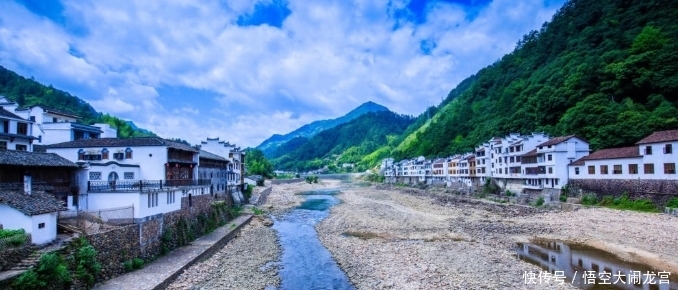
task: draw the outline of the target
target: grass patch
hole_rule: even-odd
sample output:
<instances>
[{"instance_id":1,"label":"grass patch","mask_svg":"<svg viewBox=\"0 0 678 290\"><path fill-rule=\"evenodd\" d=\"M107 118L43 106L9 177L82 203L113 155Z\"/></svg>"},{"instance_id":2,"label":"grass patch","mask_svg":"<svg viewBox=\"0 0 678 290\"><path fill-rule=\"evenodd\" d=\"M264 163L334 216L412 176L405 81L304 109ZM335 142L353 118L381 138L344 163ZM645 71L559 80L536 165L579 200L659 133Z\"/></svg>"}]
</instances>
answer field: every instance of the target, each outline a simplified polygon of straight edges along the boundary
<instances>
[{"instance_id":1,"label":"grass patch","mask_svg":"<svg viewBox=\"0 0 678 290\"><path fill-rule=\"evenodd\" d=\"M587 194L587 195L582 196L581 200L581 204L584 205L594 205L598 204L598 200L596 196L596 195L591 194Z\"/></svg>"},{"instance_id":2,"label":"grass patch","mask_svg":"<svg viewBox=\"0 0 678 290\"><path fill-rule=\"evenodd\" d=\"M656 206L651 200L647 199L637 199L633 200L629 199L628 194L624 193L621 197L617 198L613 198L612 196L605 196L598 205L610 208L624 210L631 210L643 212L659 212L659 210Z\"/></svg>"},{"instance_id":3,"label":"grass patch","mask_svg":"<svg viewBox=\"0 0 678 290\"><path fill-rule=\"evenodd\" d=\"M668 200L666 205L664 206L671 208L678 208L678 197L674 197Z\"/></svg>"}]
</instances>

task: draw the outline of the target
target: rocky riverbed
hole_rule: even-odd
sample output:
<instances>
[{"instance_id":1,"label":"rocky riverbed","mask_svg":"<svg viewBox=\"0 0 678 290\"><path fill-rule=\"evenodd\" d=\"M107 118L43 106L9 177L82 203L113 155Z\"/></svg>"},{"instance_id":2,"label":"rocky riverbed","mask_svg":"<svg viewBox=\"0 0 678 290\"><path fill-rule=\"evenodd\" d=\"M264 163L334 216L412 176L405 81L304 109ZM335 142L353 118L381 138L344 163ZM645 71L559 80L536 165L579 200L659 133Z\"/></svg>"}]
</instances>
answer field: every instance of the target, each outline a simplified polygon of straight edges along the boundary
<instances>
[{"instance_id":1,"label":"rocky riverbed","mask_svg":"<svg viewBox=\"0 0 678 290\"><path fill-rule=\"evenodd\" d=\"M256 216L247 227L242 229L240 233L220 250L210 258L185 270L167 289L263 289L268 286L280 286L277 263L280 257L280 249L275 231L269 227L263 225L267 220Z\"/></svg>"},{"instance_id":2,"label":"rocky riverbed","mask_svg":"<svg viewBox=\"0 0 678 290\"><path fill-rule=\"evenodd\" d=\"M678 219L669 215L640 213L599 208L589 208L571 212L563 212L516 205L507 205L457 197L447 193L379 186L347 190L337 196L344 202L331 210L331 216L316 226L320 238L358 289L534 289L536 285L526 285L524 274L528 272L538 273L542 269L518 259L515 250L516 242L526 242L536 238L555 239L583 244L613 252L626 260L646 263L659 269L672 272L678 270L678 256L674 250L677 245ZM566 283L550 288L574 289Z\"/></svg>"}]
</instances>

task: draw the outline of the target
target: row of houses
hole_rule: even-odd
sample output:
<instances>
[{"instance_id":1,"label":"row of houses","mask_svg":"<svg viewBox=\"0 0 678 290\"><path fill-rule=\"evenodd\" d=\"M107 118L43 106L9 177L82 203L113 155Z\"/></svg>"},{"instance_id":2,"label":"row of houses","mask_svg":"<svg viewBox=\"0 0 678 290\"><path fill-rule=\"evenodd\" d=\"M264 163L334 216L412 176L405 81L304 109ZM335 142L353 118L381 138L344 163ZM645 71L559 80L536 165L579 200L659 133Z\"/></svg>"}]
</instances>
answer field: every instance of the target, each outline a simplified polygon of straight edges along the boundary
<instances>
[{"instance_id":1,"label":"row of houses","mask_svg":"<svg viewBox=\"0 0 678 290\"><path fill-rule=\"evenodd\" d=\"M543 133L533 133L527 136L515 133L502 137L495 137L477 146L474 151L445 158L428 159L420 157L398 161L388 158L382 161L381 171L388 183L424 183L429 184L444 183L448 186L470 189L484 185L486 181L491 180L500 188L518 194L524 193L551 197L560 194L561 188L575 180L581 181L590 180L678 180L676 173L676 157L673 150L678 144L678 130L656 131L630 147L603 149L591 153L588 141L575 135L551 137Z\"/></svg>"},{"instance_id":2,"label":"row of houses","mask_svg":"<svg viewBox=\"0 0 678 290\"><path fill-rule=\"evenodd\" d=\"M199 145L195 146L156 137L117 138L117 131L106 124L83 125L77 122L78 116L39 106L20 108L15 104L0 96L0 122L3 126L0 136L0 226L6 229L22 228L31 234L34 243L43 245L56 237L56 220L59 213L85 211L92 211L132 207L134 216L126 217L136 222L141 222L163 214L181 209L181 198L186 196L190 200L194 196L207 194L237 203L243 203L245 153L241 148L217 138L208 138Z\"/></svg>"}]
</instances>

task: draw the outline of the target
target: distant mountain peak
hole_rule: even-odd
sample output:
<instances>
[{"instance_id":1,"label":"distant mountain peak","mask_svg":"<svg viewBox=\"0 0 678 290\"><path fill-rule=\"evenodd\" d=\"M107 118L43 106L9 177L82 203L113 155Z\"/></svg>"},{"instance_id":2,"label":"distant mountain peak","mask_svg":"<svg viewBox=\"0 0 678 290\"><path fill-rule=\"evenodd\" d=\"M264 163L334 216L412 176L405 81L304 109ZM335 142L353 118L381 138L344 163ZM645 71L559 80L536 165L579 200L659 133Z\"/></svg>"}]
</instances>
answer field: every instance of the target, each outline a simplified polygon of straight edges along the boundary
<instances>
[{"instance_id":1,"label":"distant mountain peak","mask_svg":"<svg viewBox=\"0 0 678 290\"><path fill-rule=\"evenodd\" d=\"M353 120L367 113L385 111L391 111L386 107L371 101L367 101L349 112L345 115L335 119L323 120L315 121L309 124L307 124L287 134L281 135L275 134L261 143L257 148L262 150L265 155L269 156L282 144L296 137L301 137L310 138L322 131L335 127L339 125Z\"/></svg>"}]
</instances>

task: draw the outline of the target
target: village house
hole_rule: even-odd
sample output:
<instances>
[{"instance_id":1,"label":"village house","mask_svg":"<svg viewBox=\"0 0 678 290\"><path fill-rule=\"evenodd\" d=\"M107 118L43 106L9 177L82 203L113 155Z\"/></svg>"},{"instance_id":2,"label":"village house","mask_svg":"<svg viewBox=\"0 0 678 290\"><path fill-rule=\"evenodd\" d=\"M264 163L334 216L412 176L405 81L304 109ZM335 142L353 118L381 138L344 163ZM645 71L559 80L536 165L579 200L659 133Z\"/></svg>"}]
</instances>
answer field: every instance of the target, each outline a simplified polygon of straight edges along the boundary
<instances>
[{"instance_id":1,"label":"village house","mask_svg":"<svg viewBox=\"0 0 678 290\"><path fill-rule=\"evenodd\" d=\"M447 159L443 158L436 158L432 163L431 176L432 174L432 183L437 184L441 183L445 183L447 174L446 175L447 167Z\"/></svg>"},{"instance_id":2,"label":"village house","mask_svg":"<svg viewBox=\"0 0 678 290\"><path fill-rule=\"evenodd\" d=\"M239 204L246 201L242 193L245 189L244 186L246 186L244 179L245 168L244 164L245 160L245 152L238 147L227 142L218 140L220 138L206 138L206 141L201 141L201 148L210 152L216 155L221 156L227 159L228 163L226 171L226 192L231 195L234 201Z\"/></svg>"},{"instance_id":3,"label":"village house","mask_svg":"<svg viewBox=\"0 0 678 290\"><path fill-rule=\"evenodd\" d=\"M601 149L575 161L569 165L570 182L575 188L608 194L634 193L657 194L671 194L678 191L678 176L676 172L676 157L673 149L678 145L678 130L656 131L638 142L633 146L618 148Z\"/></svg>"},{"instance_id":4,"label":"village house","mask_svg":"<svg viewBox=\"0 0 678 290\"><path fill-rule=\"evenodd\" d=\"M530 135L523 136L517 133L512 133L503 138L494 138L490 140L491 150L490 157L492 161L491 167L492 167L491 177L502 190L508 190L514 193L519 193L523 191L523 184L521 170L521 156L531 150L535 149L537 145L551 139L543 133L533 133Z\"/></svg>"},{"instance_id":5,"label":"village house","mask_svg":"<svg viewBox=\"0 0 678 290\"><path fill-rule=\"evenodd\" d=\"M199 150L188 145L155 137L141 137L124 139L112 138L85 139L49 145L46 149L48 153L55 153L83 167L77 175L81 209L94 210L128 207L133 207L134 222L138 222L152 216L178 210L182 207L179 201L181 197L188 197L190 202L192 196L210 193L211 179L198 179Z\"/></svg>"},{"instance_id":6,"label":"village house","mask_svg":"<svg viewBox=\"0 0 678 290\"><path fill-rule=\"evenodd\" d=\"M571 135L553 138L543 143L539 144L536 148L521 156L523 179L523 192L532 195L543 195L548 201L558 198L561 188L569 182L570 175L568 169L568 165L576 160L588 155L590 150L588 141L575 135Z\"/></svg>"},{"instance_id":7,"label":"village house","mask_svg":"<svg viewBox=\"0 0 678 290\"><path fill-rule=\"evenodd\" d=\"M32 136L36 145L45 145L82 139L101 138L113 138L117 137L117 130L113 128L108 124L101 124L87 125L78 123L79 117L75 115L55 109L37 105L29 107L19 108L17 104L9 101L4 97L0 97L0 106L10 112L32 124L32 128L23 129L19 128L19 132L28 132L24 135Z\"/></svg>"},{"instance_id":8,"label":"village house","mask_svg":"<svg viewBox=\"0 0 678 290\"><path fill-rule=\"evenodd\" d=\"M491 173L492 165L490 155L491 148L490 143L486 142L475 148L476 172L477 184L484 185L489 178L491 178Z\"/></svg>"},{"instance_id":9,"label":"village house","mask_svg":"<svg viewBox=\"0 0 678 290\"><path fill-rule=\"evenodd\" d=\"M30 187L25 193L23 189L19 191L0 190L0 224L5 229L22 229L31 236L31 243L39 245L49 243L56 239L57 233L57 220L58 212L65 209L62 203L49 194L40 192L31 192Z\"/></svg>"},{"instance_id":10,"label":"village house","mask_svg":"<svg viewBox=\"0 0 678 290\"><path fill-rule=\"evenodd\" d=\"M17 107L16 103L9 102L0 96L0 150L33 151L32 144L37 138L32 136L33 122L25 119L15 114L14 111Z\"/></svg>"},{"instance_id":11,"label":"village house","mask_svg":"<svg viewBox=\"0 0 678 290\"><path fill-rule=\"evenodd\" d=\"M223 157L203 150L199 150L199 160L198 173L199 179L210 179L210 194L216 197L219 196L224 196L226 192L227 180L227 172L229 161Z\"/></svg>"}]
</instances>

